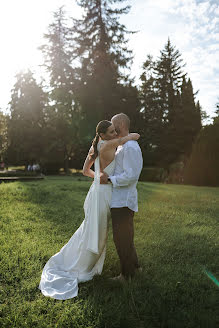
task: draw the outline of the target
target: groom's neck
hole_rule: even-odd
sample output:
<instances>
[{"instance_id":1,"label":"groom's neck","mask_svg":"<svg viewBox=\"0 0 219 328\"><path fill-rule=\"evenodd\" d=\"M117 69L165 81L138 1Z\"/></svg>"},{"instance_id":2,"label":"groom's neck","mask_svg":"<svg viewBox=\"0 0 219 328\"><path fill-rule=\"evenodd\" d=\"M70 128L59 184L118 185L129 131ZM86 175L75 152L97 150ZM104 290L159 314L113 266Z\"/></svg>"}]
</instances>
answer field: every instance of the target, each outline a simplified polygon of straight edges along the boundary
<instances>
[{"instance_id":1,"label":"groom's neck","mask_svg":"<svg viewBox=\"0 0 219 328\"><path fill-rule=\"evenodd\" d=\"M120 137L123 137L128 136L129 132L128 130L124 130L126 131L123 131L120 133Z\"/></svg>"}]
</instances>

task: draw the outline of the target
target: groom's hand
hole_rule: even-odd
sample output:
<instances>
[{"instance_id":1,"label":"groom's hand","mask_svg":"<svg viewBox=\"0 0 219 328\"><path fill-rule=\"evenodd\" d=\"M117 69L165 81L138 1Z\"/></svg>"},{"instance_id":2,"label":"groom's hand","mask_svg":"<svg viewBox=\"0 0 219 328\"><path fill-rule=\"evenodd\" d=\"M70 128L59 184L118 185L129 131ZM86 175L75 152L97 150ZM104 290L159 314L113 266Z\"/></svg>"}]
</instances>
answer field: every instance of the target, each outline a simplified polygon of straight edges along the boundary
<instances>
[{"instance_id":1,"label":"groom's hand","mask_svg":"<svg viewBox=\"0 0 219 328\"><path fill-rule=\"evenodd\" d=\"M104 172L102 173L100 173L100 184L107 184L108 182L108 175Z\"/></svg>"}]
</instances>

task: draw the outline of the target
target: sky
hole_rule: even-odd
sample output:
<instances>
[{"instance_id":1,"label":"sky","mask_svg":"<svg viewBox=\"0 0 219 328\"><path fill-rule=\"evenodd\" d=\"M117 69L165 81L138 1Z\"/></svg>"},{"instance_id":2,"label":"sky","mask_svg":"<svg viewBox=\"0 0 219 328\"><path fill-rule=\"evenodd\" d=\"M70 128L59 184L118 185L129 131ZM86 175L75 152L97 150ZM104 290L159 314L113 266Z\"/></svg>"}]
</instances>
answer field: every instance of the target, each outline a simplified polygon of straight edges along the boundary
<instances>
[{"instance_id":1,"label":"sky","mask_svg":"<svg viewBox=\"0 0 219 328\"><path fill-rule=\"evenodd\" d=\"M131 74L136 77L136 84L142 71L142 65L149 53L157 59L169 36L172 44L179 50L186 65L185 70L193 82L194 92L199 91L196 98L210 117L214 116L216 104L219 100L219 0L127 0L124 4L132 5L129 14L123 16L120 21L125 24L128 30L138 31L136 34L129 36L129 48L133 50L134 58ZM29 68L39 77L41 73L39 66L42 62L41 52L36 48L44 43L43 34L47 32L47 28L53 19L53 12L63 5L68 16L79 18L82 10L76 5L76 0L7 0L0 3L0 40L1 44L0 59L0 110L7 111L11 90L15 81L15 74L21 70Z\"/></svg>"}]
</instances>

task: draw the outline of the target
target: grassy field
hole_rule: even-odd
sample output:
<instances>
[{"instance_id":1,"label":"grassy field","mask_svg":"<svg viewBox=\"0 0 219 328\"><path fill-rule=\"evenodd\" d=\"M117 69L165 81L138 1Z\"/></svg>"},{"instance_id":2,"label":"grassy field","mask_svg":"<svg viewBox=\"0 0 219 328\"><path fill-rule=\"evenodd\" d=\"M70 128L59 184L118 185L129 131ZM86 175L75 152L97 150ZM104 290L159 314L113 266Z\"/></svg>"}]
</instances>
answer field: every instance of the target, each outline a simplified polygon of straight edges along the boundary
<instances>
[{"instance_id":1,"label":"grassy field","mask_svg":"<svg viewBox=\"0 0 219 328\"><path fill-rule=\"evenodd\" d=\"M57 177L53 176L37 182L15 183L0 184L0 327L30 327L63 328L68 327L79 328L142 328L182 328L219 328L219 288L207 275L204 270L209 270L219 281L218 254L219 188L213 188L157 184L159 183L139 183L139 211L135 216L135 244L143 270L131 283L124 286L110 281L109 278L119 274L119 263L112 238L112 232L110 228L107 251L107 255L102 276L96 276L92 281L79 285L79 297L64 301L58 301L43 296L38 288L42 269L48 259L66 243L83 220L83 203L91 182L70 177Z\"/></svg>"}]
</instances>

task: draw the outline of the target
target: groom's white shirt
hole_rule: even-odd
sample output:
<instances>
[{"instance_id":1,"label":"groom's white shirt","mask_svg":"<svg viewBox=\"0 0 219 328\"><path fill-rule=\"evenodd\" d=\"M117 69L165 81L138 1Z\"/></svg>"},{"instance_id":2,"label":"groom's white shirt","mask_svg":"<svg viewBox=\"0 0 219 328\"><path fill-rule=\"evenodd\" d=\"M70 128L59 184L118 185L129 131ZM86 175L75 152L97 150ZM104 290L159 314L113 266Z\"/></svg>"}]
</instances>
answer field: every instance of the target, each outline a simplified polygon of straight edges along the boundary
<instances>
[{"instance_id":1,"label":"groom's white shirt","mask_svg":"<svg viewBox=\"0 0 219 328\"><path fill-rule=\"evenodd\" d=\"M115 170L113 175L108 177L111 179L113 186L111 205L111 208L116 208L127 207L136 212L138 211L138 199L136 186L142 169L143 164L142 153L137 141L130 140L122 146L118 146L115 156Z\"/></svg>"}]
</instances>

